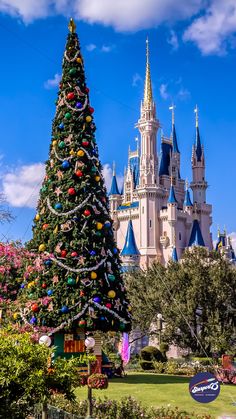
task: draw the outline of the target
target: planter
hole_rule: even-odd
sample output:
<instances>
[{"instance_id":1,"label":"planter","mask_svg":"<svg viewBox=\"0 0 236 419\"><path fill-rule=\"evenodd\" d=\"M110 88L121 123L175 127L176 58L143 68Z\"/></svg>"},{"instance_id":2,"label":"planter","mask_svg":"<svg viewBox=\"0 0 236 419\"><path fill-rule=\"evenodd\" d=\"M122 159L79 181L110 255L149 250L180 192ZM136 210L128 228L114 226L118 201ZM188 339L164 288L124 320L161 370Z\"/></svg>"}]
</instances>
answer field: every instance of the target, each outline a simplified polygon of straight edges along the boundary
<instances>
[{"instance_id":1,"label":"planter","mask_svg":"<svg viewBox=\"0 0 236 419\"><path fill-rule=\"evenodd\" d=\"M93 374L88 377L87 382L88 387L92 389L106 389L108 386L108 377L104 374Z\"/></svg>"}]
</instances>

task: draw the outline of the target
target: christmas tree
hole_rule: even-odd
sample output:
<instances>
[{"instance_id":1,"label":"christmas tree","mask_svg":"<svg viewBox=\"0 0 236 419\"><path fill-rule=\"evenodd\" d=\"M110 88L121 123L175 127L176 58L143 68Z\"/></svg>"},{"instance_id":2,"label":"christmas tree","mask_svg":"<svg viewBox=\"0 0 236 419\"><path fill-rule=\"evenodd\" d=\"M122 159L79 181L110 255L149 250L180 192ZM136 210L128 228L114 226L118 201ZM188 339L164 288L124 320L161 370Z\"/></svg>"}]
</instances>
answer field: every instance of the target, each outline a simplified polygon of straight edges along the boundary
<instances>
[{"instance_id":1,"label":"christmas tree","mask_svg":"<svg viewBox=\"0 0 236 419\"><path fill-rule=\"evenodd\" d=\"M87 330L115 330L126 331L130 330L130 310L121 274L119 253L114 240L105 186L95 138L95 127L92 114L94 110L89 103L89 90L86 85L83 61L73 19L69 25L69 30L63 62L63 72L56 104L56 114L53 122L49 158L46 163L46 173L40 193L33 231L33 238L29 244L30 249L39 252L45 268L34 276L28 275L21 287L26 307L23 317L24 321L39 326L45 326L59 330L69 328L76 324Z\"/></svg>"}]
</instances>

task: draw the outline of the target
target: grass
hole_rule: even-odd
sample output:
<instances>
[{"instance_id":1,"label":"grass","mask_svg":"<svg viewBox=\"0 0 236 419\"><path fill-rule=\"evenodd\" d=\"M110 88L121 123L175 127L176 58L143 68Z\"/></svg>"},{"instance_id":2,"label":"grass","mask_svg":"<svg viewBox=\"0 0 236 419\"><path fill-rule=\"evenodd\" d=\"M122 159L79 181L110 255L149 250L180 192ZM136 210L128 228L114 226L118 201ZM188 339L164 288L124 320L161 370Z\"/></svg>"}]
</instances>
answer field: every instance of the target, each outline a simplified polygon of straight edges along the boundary
<instances>
[{"instance_id":1,"label":"grass","mask_svg":"<svg viewBox=\"0 0 236 419\"><path fill-rule=\"evenodd\" d=\"M149 373L139 373L131 372L124 378L114 378L109 381L109 386L107 390L93 390L94 397L102 397L106 396L112 399L119 399L123 397L131 395L147 406L165 406L169 404L183 408L189 412L206 413L211 414L213 418L218 418L218 416L223 416L230 415L230 419L232 418L236 419L236 385L222 385L220 393L216 400L208 404L202 404L193 400L188 391L189 382L189 378L185 377L166 375L160 375ZM87 388L83 387L77 389L76 392L78 399L82 399L86 398ZM232 405L235 400L235 406Z\"/></svg>"}]
</instances>

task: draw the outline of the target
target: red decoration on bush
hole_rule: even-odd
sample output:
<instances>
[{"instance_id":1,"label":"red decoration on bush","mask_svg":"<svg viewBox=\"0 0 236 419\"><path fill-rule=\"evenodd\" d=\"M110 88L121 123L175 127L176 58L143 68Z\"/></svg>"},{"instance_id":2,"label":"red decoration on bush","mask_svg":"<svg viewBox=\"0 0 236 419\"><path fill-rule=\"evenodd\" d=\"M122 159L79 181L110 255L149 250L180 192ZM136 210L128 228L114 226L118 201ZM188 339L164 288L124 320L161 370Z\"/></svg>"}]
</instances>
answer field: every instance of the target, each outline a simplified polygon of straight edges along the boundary
<instances>
[{"instance_id":1,"label":"red decoration on bush","mask_svg":"<svg viewBox=\"0 0 236 419\"><path fill-rule=\"evenodd\" d=\"M89 143L87 140L82 140L82 145L86 147L90 144Z\"/></svg>"},{"instance_id":2,"label":"red decoration on bush","mask_svg":"<svg viewBox=\"0 0 236 419\"><path fill-rule=\"evenodd\" d=\"M79 254L75 251L71 252L71 254L72 257L77 257L78 255Z\"/></svg>"},{"instance_id":3,"label":"red decoration on bush","mask_svg":"<svg viewBox=\"0 0 236 419\"><path fill-rule=\"evenodd\" d=\"M47 288L47 284L45 283L43 283L42 286L43 289Z\"/></svg>"},{"instance_id":4,"label":"red decoration on bush","mask_svg":"<svg viewBox=\"0 0 236 419\"><path fill-rule=\"evenodd\" d=\"M38 304L36 303L34 303L31 307L32 311L34 312L38 312L39 308Z\"/></svg>"},{"instance_id":5,"label":"red decoration on bush","mask_svg":"<svg viewBox=\"0 0 236 419\"><path fill-rule=\"evenodd\" d=\"M69 100L73 100L75 98L75 94L72 92L71 92L67 94L67 99Z\"/></svg>"},{"instance_id":6,"label":"red decoration on bush","mask_svg":"<svg viewBox=\"0 0 236 419\"><path fill-rule=\"evenodd\" d=\"M89 111L92 115L94 112L94 108L93 107L89 107Z\"/></svg>"},{"instance_id":7,"label":"red decoration on bush","mask_svg":"<svg viewBox=\"0 0 236 419\"><path fill-rule=\"evenodd\" d=\"M90 210L86 209L85 211L84 209L84 215L87 217L91 215L91 214Z\"/></svg>"},{"instance_id":8,"label":"red decoration on bush","mask_svg":"<svg viewBox=\"0 0 236 419\"><path fill-rule=\"evenodd\" d=\"M72 187L68 189L68 194L72 196L76 195L76 190Z\"/></svg>"},{"instance_id":9,"label":"red decoration on bush","mask_svg":"<svg viewBox=\"0 0 236 419\"><path fill-rule=\"evenodd\" d=\"M83 172L79 170L78 169L75 173L76 176L78 177L82 177L83 176Z\"/></svg>"},{"instance_id":10,"label":"red decoration on bush","mask_svg":"<svg viewBox=\"0 0 236 419\"><path fill-rule=\"evenodd\" d=\"M89 376L87 382L89 388L96 389L106 389L108 386L108 379L107 375L103 374L93 374Z\"/></svg>"},{"instance_id":11,"label":"red decoration on bush","mask_svg":"<svg viewBox=\"0 0 236 419\"><path fill-rule=\"evenodd\" d=\"M61 257L65 258L67 255L67 251L66 250L62 250L61 253Z\"/></svg>"}]
</instances>

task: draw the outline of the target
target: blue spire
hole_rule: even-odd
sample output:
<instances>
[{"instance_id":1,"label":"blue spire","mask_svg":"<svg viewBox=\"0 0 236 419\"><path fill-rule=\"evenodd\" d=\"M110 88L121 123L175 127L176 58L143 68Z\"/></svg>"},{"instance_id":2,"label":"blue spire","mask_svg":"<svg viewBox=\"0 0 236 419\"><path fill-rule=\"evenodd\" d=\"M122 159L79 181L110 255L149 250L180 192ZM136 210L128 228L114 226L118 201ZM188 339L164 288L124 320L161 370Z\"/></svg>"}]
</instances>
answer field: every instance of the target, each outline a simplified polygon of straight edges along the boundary
<instances>
[{"instance_id":1,"label":"blue spire","mask_svg":"<svg viewBox=\"0 0 236 419\"><path fill-rule=\"evenodd\" d=\"M130 219L129 221L126 236L125 243L123 248L120 254L122 256L132 256L139 255L140 253L137 247L134 235L133 227L132 222Z\"/></svg>"},{"instance_id":2,"label":"blue spire","mask_svg":"<svg viewBox=\"0 0 236 419\"><path fill-rule=\"evenodd\" d=\"M197 161L201 161L202 153L202 148L200 136L199 128L197 125L196 130L196 139L195 148L196 146L195 150L197 158Z\"/></svg>"},{"instance_id":3,"label":"blue spire","mask_svg":"<svg viewBox=\"0 0 236 419\"><path fill-rule=\"evenodd\" d=\"M184 206L188 207L192 207L193 205L191 201L190 193L188 187L185 192Z\"/></svg>"},{"instance_id":4,"label":"blue spire","mask_svg":"<svg viewBox=\"0 0 236 419\"><path fill-rule=\"evenodd\" d=\"M175 153L180 153L178 146L176 132L175 128L175 124L173 122L172 129L172 135L173 151Z\"/></svg>"},{"instance_id":5,"label":"blue spire","mask_svg":"<svg viewBox=\"0 0 236 419\"><path fill-rule=\"evenodd\" d=\"M176 198L174 188L172 184L170 188L169 197L167 203L172 204L178 203L177 199Z\"/></svg>"},{"instance_id":6,"label":"blue spire","mask_svg":"<svg viewBox=\"0 0 236 419\"><path fill-rule=\"evenodd\" d=\"M172 261L177 262L178 262L178 257L176 248L174 245L172 253Z\"/></svg>"},{"instance_id":7,"label":"blue spire","mask_svg":"<svg viewBox=\"0 0 236 419\"><path fill-rule=\"evenodd\" d=\"M171 144L161 141L161 153L159 171L159 176L165 175L169 175L170 156L172 149L172 148Z\"/></svg>"},{"instance_id":8,"label":"blue spire","mask_svg":"<svg viewBox=\"0 0 236 419\"><path fill-rule=\"evenodd\" d=\"M205 246L205 244L203 238L198 220L194 220L193 223L191 234L189 242L189 247L192 246Z\"/></svg>"},{"instance_id":9,"label":"blue spire","mask_svg":"<svg viewBox=\"0 0 236 419\"><path fill-rule=\"evenodd\" d=\"M113 174L111 186L109 194L109 196L114 195L120 195L120 194L117 183L116 176L117 175Z\"/></svg>"}]
</instances>

